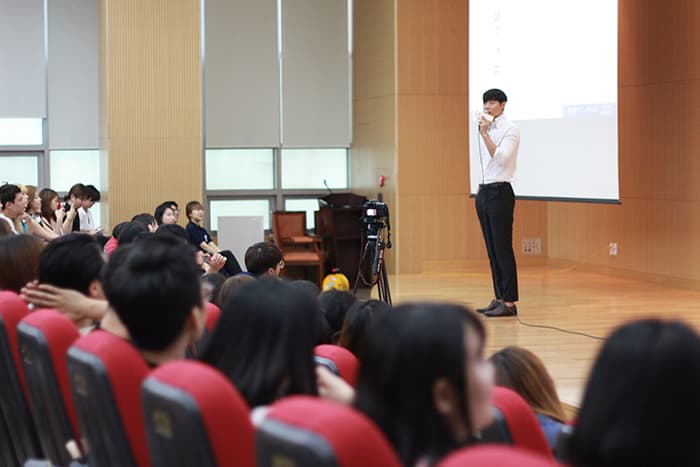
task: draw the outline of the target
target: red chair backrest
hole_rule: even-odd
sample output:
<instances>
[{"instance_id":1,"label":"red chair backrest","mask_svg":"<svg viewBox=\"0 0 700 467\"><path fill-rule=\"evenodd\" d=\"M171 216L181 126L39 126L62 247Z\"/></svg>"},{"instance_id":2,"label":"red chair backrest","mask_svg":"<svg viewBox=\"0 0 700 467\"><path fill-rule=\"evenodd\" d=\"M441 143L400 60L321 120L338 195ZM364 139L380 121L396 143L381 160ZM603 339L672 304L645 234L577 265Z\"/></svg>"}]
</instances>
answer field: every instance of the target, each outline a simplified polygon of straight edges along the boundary
<instances>
[{"instance_id":1,"label":"red chair backrest","mask_svg":"<svg viewBox=\"0 0 700 467\"><path fill-rule=\"evenodd\" d=\"M256 435L257 461L259 465L273 465L273 460L279 465L304 465L350 467L354 466L373 467L386 467L399 466L400 462L396 453L381 431L364 415L353 409L339 404L308 396L290 396L271 405L266 417L259 425Z\"/></svg>"},{"instance_id":2,"label":"red chair backrest","mask_svg":"<svg viewBox=\"0 0 700 467\"><path fill-rule=\"evenodd\" d=\"M95 331L78 339L68 351L68 369L72 392L76 407L84 446L86 447L89 466L102 466L119 465L144 467L151 465L149 457L140 397L141 384L150 370L141 354L127 341L106 331Z\"/></svg>"},{"instance_id":3,"label":"red chair backrest","mask_svg":"<svg viewBox=\"0 0 700 467\"><path fill-rule=\"evenodd\" d=\"M221 309L213 303L209 302L206 305L206 316L205 314L206 322L206 329L208 333L212 333L220 317L221 313Z\"/></svg>"},{"instance_id":4,"label":"red chair backrest","mask_svg":"<svg viewBox=\"0 0 700 467\"><path fill-rule=\"evenodd\" d=\"M7 434L19 464L23 464L26 459L39 456L41 451L36 432L29 408L27 387L22 368L19 346L17 336L17 327L20 321L29 314L28 307L15 292L8 291L0 291L0 408L7 428Z\"/></svg>"},{"instance_id":5,"label":"red chair backrest","mask_svg":"<svg viewBox=\"0 0 700 467\"><path fill-rule=\"evenodd\" d=\"M348 350L342 347L334 345L324 344L315 347L314 352L317 364L321 364L327 367L336 374L342 378L348 383L354 387L357 381L360 363L356 356Z\"/></svg>"},{"instance_id":6,"label":"red chair backrest","mask_svg":"<svg viewBox=\"0 0 700 467\"><path fill-rule=\"evenodd\" d=\"M483 445L463 448L447 456L438 463L435 467L501 467L505 466L530 467L555 467L559 465L550 458L545 457L520 448L503 445Z\"/></svg>"},{"instance_id":7,"label":"red chair backrest","mask_svg":"<svg viewBox=\"0 0 700 467\"><path fill-rule=\"evenodd\" d=\"M250 411L245 401L229 381L217 370L199 362L182 360L170 362L152 371L143 383L142 396L149 448L154 467L180 465L253 467L255 463L254 429L250 419Z\"/></svg>"},{"instance_id":8,"label":"red chair backrest","mask_svg":"<svg viewBox=\"0 0 700 467\"><path fill-rule=\"evenodd\" d=\"M70 390L67 367L67 350L80 335L74 323L56 310L44 309L29 314L18 325L18 338L22 356L24 373L27 382L32 414L44 455L56 465L66 465L70 463L71 457L66 449L66 443L72 440L79 442L80 437L76 412Z\"/></svg>"},{"instance_id":9,"label":"red chair backrest","mask_svg":"<svg viewBox=\"0 0 700 467\"><path fill-rule=\"evenodd\" d=\"M509 389L501 387L494 387L492 395L492 404L502 413L505 418L512 441L515 446L532 451L549 458L553 457L551 450L531 407L516 393Z\"/></svg>"}]
</instances>

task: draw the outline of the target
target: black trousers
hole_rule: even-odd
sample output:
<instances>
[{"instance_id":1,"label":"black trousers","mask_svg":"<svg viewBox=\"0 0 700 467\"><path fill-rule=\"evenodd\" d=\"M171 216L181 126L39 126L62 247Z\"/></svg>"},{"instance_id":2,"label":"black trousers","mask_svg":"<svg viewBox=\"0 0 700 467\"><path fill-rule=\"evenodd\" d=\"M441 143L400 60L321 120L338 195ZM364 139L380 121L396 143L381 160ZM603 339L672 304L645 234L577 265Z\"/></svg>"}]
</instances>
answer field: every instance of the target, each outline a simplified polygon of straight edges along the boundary
<instances>
[{"instance_id":1,"label":"black trousers","mask_svg":"<svg viewBox=\"0 0 700 467\"><path fill-rule=\"evenodd\" d=\"M476 199L476 209L485 242L490 264L495 297L506 302L514 302L518 300L518 289L516 265L512 244L513 230L513 218L515 203L515 197L511 184L506 182L498 182L480 186Z\"/></svg>"},{"instance_id":2,"label":"black trousers","mask_svg":"<svg viewBox=\"0 0 700 467\"><path fill-rule=\"evenodd\" d=\"M227 260L224 266L220 272L226 277L230 277L236 275L242 271L242 270L237 260L233 254L230 250L224 250L219 253L227 259Z\"/></svg>"}]
</instances>

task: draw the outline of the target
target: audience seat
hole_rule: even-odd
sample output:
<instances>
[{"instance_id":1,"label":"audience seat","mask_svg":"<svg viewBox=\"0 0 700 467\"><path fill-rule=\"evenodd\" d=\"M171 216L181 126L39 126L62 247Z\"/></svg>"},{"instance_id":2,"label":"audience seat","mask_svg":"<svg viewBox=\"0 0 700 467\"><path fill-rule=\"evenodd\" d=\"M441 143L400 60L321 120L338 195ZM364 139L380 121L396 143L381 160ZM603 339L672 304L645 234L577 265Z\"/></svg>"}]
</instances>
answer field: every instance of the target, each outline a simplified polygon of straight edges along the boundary
<instances>
[{"instance_id":1,"label":"audience seat","mask_svg":"<svg viewBox=\"0 0 700 467\"><path fill-rule=\"evenodd\" d=\"M354 387L356 384L360 363L356 356L348 350L340 346L324 344L315 347L314 351L316 363L324 366L343 379L349 384Z\"/></svg>"},{"instance_id":2,"label":"audience seat","mask_svg":"<svg viewBox=\"0 0 700 467\"><path fill-rule=\"evenodd\" d=\"M205 467L227 466L250 467L255 466L254 443L254 431L247 404L230 382L218 371L199 362L182 360L167 363L152 371L143 383L141 394L149 449L154 467L196 466Z\"/></svg>"},{"instance_id":3,"label":"audience seat","mask_svg":"<svg viewBox=\"0 0 700 467\"><path fill-rule=\"evenodd\" d=\"M506 466L521 467L555 467L559 465L549 458L539 455L523 449L509 446L488 445L463 448L452 453L447 456L438 463L435 467L502 467Z\"/></svg>"},{"instance_id":4,"label":"audience seat","mask_svg":"<svg viewBox=\"0 0 700 467\"><path fill-rule=\"evenodd\" d=\"M68 369L72 392L77 411L84 449L90 467L116 466L145 467L150 465L140 398L140 389L149 369L139 352L127 341L113 334L98 330L78 339L68 351Z\"/></svg>"},{"instance_id":5,"label":"audience seat","mask_svg":"<svg viewBox=\"0 0 700 467\"><path fill-rule=\"evenodd\" d=\"M78 423L68 381L67 360L67 350L80 335L72 321L57 311L45 309L31 313L20 322L17 330L33 419L36 426L44 456L56 465L68 465L72 459L65 445L71 441L79 442Z\"/></svg>"},{"instance_id":6,"label":"audience seat","mask_svg":"<svg viewBox=\"0 0 700 467\"><path fill-rule=\"evenodd\" d=\"M221 310L215 303L208 302L206 305L206 331L210 334L212 333L221 314Z\"/></svg>"},{"instance_id":7,"label":"audience seat","mask_svg":"<svg viewBox=\"0 0 700 467\"><path fill-rule=\"evenodd\" d=\"M26 459L41 457L41 449L29 408L27 387L21 362L19 346L17 336L17 327L19 323L29 312L27 306L18 295L10 291L0 291L0 407L7 428L6 433L11 441L11 447L2 439L0 450L4 451L2 457L9 456L8 449L14 451L17 463L22 464Z\"/></svg>"},{"instance_id":8,"label":"audience seat","mask_svg":"<svg viewBox=\"0 0 700 467\"><path fill-rule=\"evenodd\" d=\"M509 389L501 387L493 387L492 400L494 416L494 423L481 432L481 441L487 443L492 442L510 444L536 453L551 459L553 456L542 430L531 407L516 393Z\"/></svg>"},{"instance_id":9,"label":"audience seat","mask_svg":"<svg viewBox=\"0 0 700 467\"><path fill-rule=\"evenodd\" d=\"M257 464L261 466L280 465L288 466L349 467L359 466L368 467L388 467L400 465L398 457L380 430L364 415L348 407L335 403L308 396L291 396L277 402L270 406L269 411L258 427L256 439Z\"/></svg>"}]
</instances>

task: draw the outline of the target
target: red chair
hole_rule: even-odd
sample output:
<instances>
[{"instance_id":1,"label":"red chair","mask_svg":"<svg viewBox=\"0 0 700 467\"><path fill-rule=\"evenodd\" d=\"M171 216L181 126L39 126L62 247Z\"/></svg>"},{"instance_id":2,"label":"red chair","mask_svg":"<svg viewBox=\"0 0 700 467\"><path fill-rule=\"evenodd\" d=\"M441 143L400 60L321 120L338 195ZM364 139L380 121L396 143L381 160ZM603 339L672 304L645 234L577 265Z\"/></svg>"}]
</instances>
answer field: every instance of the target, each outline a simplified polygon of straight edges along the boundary
<instances>
[{"instance_id":1,"label":"red chair","mask_svg":"<svg viewBox=\"0 0 700 467\"><path fill-rule=\"evenodd\" d=\"M45 309L31 313L20 322L17 330L33 418L38 434L44 456L56 465L68 465L73 458L65 447L69 441L79 441L78 421L70 391L67 367L67 350L80 335L72 321L57 311Z\"/></svg>"},{"instance_id":2,"label":"red chair","mask_svg":"<svg viewBox=\"0 0 700 467\"><path fill-rule=\"evenodd\" d=\"M10 291L0 291L0 407L11 443L2 442L3 457L9 456L7 449L14 451L16 463L22 464L26 459L41 457L41 449L29 408L27 387L22 367L17 336L17 325L29 312L27 306L18 295Z\"/></svg>"},{"instance_id":3,"label":"red chair","mask_svg":"<svg viewBox=\"0 0 700 467\"><path fill-rule=\"evenodd\" d=\"M140 386L150 370L141 354L127 341L106 331L95 331L78 339L68 351L68 369L72 392L76 408L86 456L90 466L132 466L145 467L151 465L146 438L140 398Z\"/></svg>"},{"instance_id":4,"label":"red chair","mask_svg":"<svg viewBox=\"0 0 700 467\"><path fill-rule=\"evenodd\" d=\"M281 400L272 405L266 417L259 425L256 435L257 464L263 466L274 465L323 466L350 467L358 466L369 467L385 467L400 466L400 462L395 452L380 430L364 415L348 407L308 396L292 396Z\"/></svg>"},{"instance_id":5,"label":"red chair","mask_svg":"<svg viewBox=\"0 0 700 467\"><path fill-rule=\"evenodd\" d=\"M209 302L206 305L206 329L209 334L212 333L221 314L221 309L213 303Z\"/></svg>"},{"instance_id":6,"label":"red chair","mask_svg":"<svg viewBox=\"0 0 700 467\"><path fill-rule=\"evenodd\" d=\"M141 391L148 443L152 461L155 467L185 466L198 466L205 467L228 466L251 467L255 465L254 429L250 420L250 412L247 404L230 382L220 372L202 363L184 360L167 363L152 371L144 382Z\"/></svg>"},{"instance_id":7,"label":"red chair","mask_svg":"<svg viewBox=\"0 0 700 467\"><path fill-rule=\"evenodd\" d=\"M486 445L463 448L449 455L440 461L436 467L501 467L506 466L529 467L555 467L560 465L550 459L522 449L508 446L492 445Z\"/></svg>"},{"instance_id":8,"label":"red chair","mask_svg":"<svg viewBox=\"0 0 700 467\"><path fill-rule=\"evenodd\" d=\"M324 366L343 379L349 384L354 387L356 384L360 363L356 356L348 350L342 347L334 345L323 344L315 347L314 350L316 364Z\"/></svg>"},{"instance_id":9,"label":"red chair","mask_svg":"<svg viewBox=\"0 0 700 467\"><path fill-rule=\"evenodd\" d=\"M493 425L482 431L482 442L492 442L510 444L534 452L552 460L553 455L540 426L531 407L516 393L509 389L501 387L493 387L492 402L495 409L494 414L495 421Z\"/></svg>"}]
</instances>

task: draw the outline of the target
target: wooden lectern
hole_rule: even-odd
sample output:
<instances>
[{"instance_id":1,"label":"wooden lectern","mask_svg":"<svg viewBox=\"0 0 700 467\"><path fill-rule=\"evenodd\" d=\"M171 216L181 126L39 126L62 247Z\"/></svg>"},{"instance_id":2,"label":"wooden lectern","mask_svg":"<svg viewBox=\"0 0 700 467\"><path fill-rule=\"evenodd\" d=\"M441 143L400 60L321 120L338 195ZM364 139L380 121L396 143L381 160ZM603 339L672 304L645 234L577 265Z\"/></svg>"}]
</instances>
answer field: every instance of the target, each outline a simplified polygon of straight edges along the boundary
<instances>
[{"instance_id":1,"label":"wooden lectern","mask_svg":"<svg viewBox=\"0 0 700 467\"><path fill-rule=\"evenodd\" d=\"M362 207L368 198L351 193L338 193L319 198L320 209L316 214L316 232L323 242L323 248L327 253L326 270L337 268L349 278L351 290L357 277L362 245Z\"/></svg>"}]
</instances>

